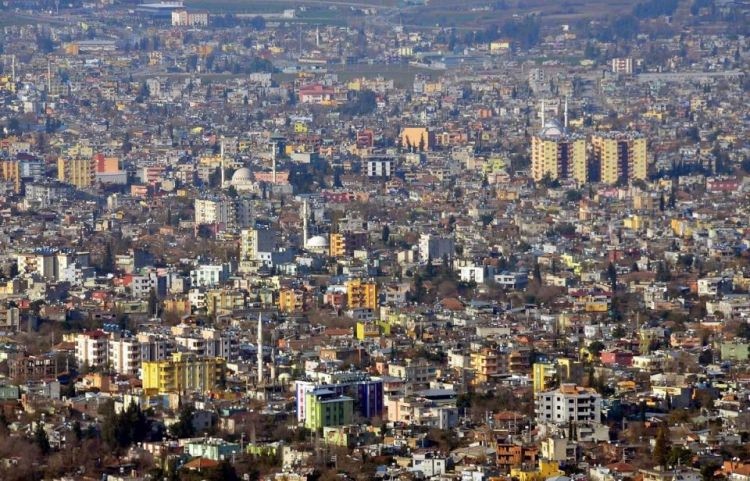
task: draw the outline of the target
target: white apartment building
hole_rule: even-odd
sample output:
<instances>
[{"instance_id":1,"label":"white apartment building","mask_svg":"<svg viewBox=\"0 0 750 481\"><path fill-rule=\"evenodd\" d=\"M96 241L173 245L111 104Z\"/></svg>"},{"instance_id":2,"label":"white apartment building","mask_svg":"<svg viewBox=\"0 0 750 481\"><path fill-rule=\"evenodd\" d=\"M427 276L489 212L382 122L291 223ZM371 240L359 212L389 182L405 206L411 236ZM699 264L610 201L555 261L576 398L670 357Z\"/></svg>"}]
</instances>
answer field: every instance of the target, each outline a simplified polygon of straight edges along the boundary
<instances>
[{"instance_id":1,"label":"white apartment building","mask_svg":"<svg viewBox=\"0 0 750 481\"><path fill-rule=\"evenodd\" d=\"M214 287L220 285L228 279L230 274L230 265L225 263L224 264L208 265L201 265L194 269L190 273L191 285L197 287Z\"/></svg>"},{"instance_id":2,"label":"white apartment building","mask_svg":"<svg viewBox=\"0 0 750 481\"><path fill-rule=\"evenodd\" d=\"M564 383L558 389L537 393L535 410L538 423L562 424L575 423L599 423L601 419L602 398L594 389L581 387L574 384Z\"/></svg>"},{"instance_id":3,"label":"white apartment building","mask_svg":"<svg viewBox=\"0 0 750 481\"><path fill-rule=\"evenodd\" d=\"M254 228L252 229L244 229L241 231L240 248L240 262L247 261L253 261L260 262L264 264L270 264L272 259L272 254L276 248L276 244L275 231L268 229L262 229Z\"/></svg>"},{"instance_id":4,"label":"white apartment building","mask_svg":"<svg viewBox=\"0 0 750 481\"><path fill-rule=\"evenodd\" d=\"M213 329L203 329L198 332L186 329L184 329L174 337L176 345L181 347L186 350L202 356L215 357L222 357L228 360L235 360L239 355L239 340L233 333L227 332L223 332Z\"/></svg>"},{"instance_id":5,"label":"white apartment building","mask_svg":"<svg viewBox=\"0 0 750 481\"><path fill-rule=\"evenodd\" d=\"M91 331L78 334L75 338L75 355L79 368L87 365L90 367L99 367L106 366L108 359L107 351L108 347L108 340L107 335L104 331L99 330L95 331Z\"/></svg>"},{"instance_id":6,"label":"white apartment building","mask_svg":"<svg viewBox=\"0 0 750 481\"><path fill-rule=\"evenodd\" d=\"M421 234L419 241L419 249L420 261L424 263L431 259L434 261L440 261L444 256L453 257L455 252L455 244L453 239L449 237L445 237L431 234Z\"/></svg>"},{"instance_id":7,"label":"white apartment building","mask_svg":"<svg viewBox=\"0 0 750 481\"><path fill-rule=\"evenodd\" d=\"M141 365L141 346L137 339L131 337L129 338L110 338L107 347L109 363L112 369L120 374L129 375L137 375Z\"/></svg>"},{"instance_id":8,"label":"white apartment building","mask_svg":"<svg viewBox=\"0 0 750 481\"><path fill-rule=\"evenodd\" d=\"M216 224L226 226L234 224L235 218L233 204L231 200L225 199L196 199L194 204L195 210L195 223L198 225L209 225Z\"/></svg>"},{"instance_id":9,"label":"white apartment building","mask_svg":"<svg viewBox=\"0 0 750 481\"><path fill-rule=\"evenodd\" d=\"M174 343L171 338L166 336L148 333L140 333L136 335L140 348L140 357L142 362L147 361L157 361L167 359L175 349Z\"/></svg>"}]
</instances>

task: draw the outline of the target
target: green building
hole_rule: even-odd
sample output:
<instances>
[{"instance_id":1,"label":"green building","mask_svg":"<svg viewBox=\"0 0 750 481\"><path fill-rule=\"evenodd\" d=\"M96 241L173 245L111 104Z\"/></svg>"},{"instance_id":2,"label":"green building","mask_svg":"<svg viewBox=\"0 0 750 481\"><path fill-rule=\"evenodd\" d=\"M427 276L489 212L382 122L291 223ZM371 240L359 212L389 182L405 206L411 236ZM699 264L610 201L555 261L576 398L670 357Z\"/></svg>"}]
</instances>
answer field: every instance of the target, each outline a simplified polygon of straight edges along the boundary
<instances>
[{"instance_id":1,"label":"green building","mask_svg":"<svg viewBox=\"0 0 750 481\"><path fill-rule=\"evenodd\" d=\"M322 388L313 390L305 394L305 428L317 430L329 426L338 426L352 423L353 415L353 398L346 396L340 395L333 391L325 388Z\"/></svg>"},{"instance_id":2,"label":"green building","mask_svg":"<svg viewBox=\"0 0 750 481\"><path fill-rule=\"evenodd\" d=\"M214 438L210 438L203 440L198 440L187 444L186 449L187 453L192 457L200 457L216 461L220 461L226 459L231 459L232 456L240 453L241 449L240 444L236 443L227 442L223 440Z\"/></svg>"},{"instance_id":3,"label":"green building","mask_svg":"<svg viewBox=\"0 0 750 481\"><path fill-rule=\"evenodd\" d=\"M722 361L747 361L750 356L750 343L737 341L733 342L723 342L720 347L721 357Z\"/></svg>"}]
</instances>

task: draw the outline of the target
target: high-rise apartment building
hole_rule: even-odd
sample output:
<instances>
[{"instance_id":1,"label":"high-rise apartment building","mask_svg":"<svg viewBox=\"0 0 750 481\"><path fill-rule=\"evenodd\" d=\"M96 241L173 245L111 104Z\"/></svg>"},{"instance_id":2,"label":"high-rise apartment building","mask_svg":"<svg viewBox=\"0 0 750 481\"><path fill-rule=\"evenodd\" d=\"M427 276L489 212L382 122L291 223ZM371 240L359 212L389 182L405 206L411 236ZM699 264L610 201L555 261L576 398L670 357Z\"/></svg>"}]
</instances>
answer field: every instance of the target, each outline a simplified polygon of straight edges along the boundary
<instances>
[{"instance_id":1,"label":"high-rise apartment building","mask_svg":"<svg viewBox=\"0 0 750 481\"><path fill-rule=\"evenodd\" d=\"M347 283L347 304L350 309L357 309L361 308L368 309L376 309L378 304L377 290L375 282L363 282L357 278Z\"/></svg>"},{"instance_id":2,"label":"high-rise apartment building","mask_svg":"<svg viewBox=\"0 0 750 481\"><path fill-rule=\"evenodd\" d=\"M593 178L603 183L609 184L628 183L634 180L646 180L648 164L646 138L639 133L625 132L596 133L592 138L593 156L591 168Z\"/></svg>"},{"instance_id":3,"label":"high-rise apartment building","mask_svg":"<svg viewBox=\"0 0 750 481\"><path fill-rule=\"evenodd\" d=\"M251 228L251 229L242 229L240 239L240 262L249 261L270 265L272 261L272 254L276 247L276 241L275 232L270 229Z\"/></svg>"},{"instance_id":4,"label":"high-rise apartment building","mask_svg":"<svg viewBox=\"0 0 750 481\"><path fill-rule=\"evenodd\" d=\"M214 390L222 384L225 378L226 361L219 357L201 357L191 353L173 353L171 359L143 362L141 371L143 390L149 393L170 393L203 392Z\"/></svg>"},{"instance_id":5,"label":"high-rise apartment building","mask_svg":"<svg viewBox=\"0 0 750 481\"><path fill-rule=\"evenodd\" d=\"M88 158L58 158L58 181L70 184L80 189L91 187L93 185L95 176L94 169L94 164L92 160Z\"/></svg>"},{"instance_id":6,"label":"high-rise apartment building","mask_svg":"<svg viewBox=\"0 0 750 481\"><path fill-rule=\"evenodd\" d=\"M553 180L571 179L582 184L588 180L585 139L581 136L569 134L555 119L545 123L540 133L532 137L531 159L532 163L532 175L535 181L539 182L546 178Z\"/></svg>"}]
</instances>

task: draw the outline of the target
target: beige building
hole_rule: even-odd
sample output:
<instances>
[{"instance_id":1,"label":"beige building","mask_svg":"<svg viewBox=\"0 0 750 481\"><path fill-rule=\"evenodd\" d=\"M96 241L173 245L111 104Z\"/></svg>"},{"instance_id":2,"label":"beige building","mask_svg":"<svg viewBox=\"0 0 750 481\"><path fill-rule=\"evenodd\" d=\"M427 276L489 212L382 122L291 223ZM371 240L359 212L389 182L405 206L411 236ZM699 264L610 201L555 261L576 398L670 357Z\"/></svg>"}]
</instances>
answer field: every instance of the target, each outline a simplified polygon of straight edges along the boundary
<instances>
[{"instance_id":1,"label":"beige building","mask_svg":"<svg viewBox=\"0 0 750 481\"><path fill-rule=\"evenodd\" d=\"M427 151L431 149L434 143L434 134L424 127L407 127L402 130L400 138L401 144L402 147L413 151L422 150Z\"/></svg>"},{"instance_id":2,"label":"beige building","mask_svg":"<svg viewBox=\"0 0 750 481\"><path fill-rule=\"evenodd\" d=\"M92 186L94 182L94 165L91 159L85 158L72 158L72 159L58 158L58 181L70 184L78 188L86 188Z\"/></svg>"},{"instance_id":3,"label":"beige building","mask_svg":"<svg viewBox=\"0 0 750 481\"><path fill-rule=\"evenodd\" d=\"M532 137L532 149L531 153L532 167L532 175L535 181L542 181L545 177L551 180L564 179L572 179L581 184L585 183L588 179L585 138L569 134L557 121L553 120L546 123L540 133Z\"/></svg>"},{"instance_id":4,"label":"beige building","mask_svg":"<svg viewBox=\"0 0 750 481\"><path fill-rule=\"evenodd\" d=\"M648 166L646 138L638 133L609 132L596 134L592 137L594 177L603 183L609 184L628 183L636 179L646 180Z\"/></svg>"}]
</instances>

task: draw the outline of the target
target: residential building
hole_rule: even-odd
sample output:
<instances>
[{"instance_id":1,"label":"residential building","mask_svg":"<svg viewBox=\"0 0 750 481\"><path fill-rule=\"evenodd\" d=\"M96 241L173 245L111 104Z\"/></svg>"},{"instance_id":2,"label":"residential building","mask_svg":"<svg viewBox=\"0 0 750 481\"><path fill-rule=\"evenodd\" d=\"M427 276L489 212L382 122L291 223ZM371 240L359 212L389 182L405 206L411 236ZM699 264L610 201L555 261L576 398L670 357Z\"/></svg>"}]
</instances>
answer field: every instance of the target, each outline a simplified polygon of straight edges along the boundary
<instances>
[{"instance_id":1,"label":"residential building","mask_svg":"<svg viewBox=\"0 0 750 481\"><path fill-rule=\"evenodd\" d=\"M646 180L648 172L648 158L646 140L643 135L633 132L609 132L595 134L592 138L593 155L592 170L592 178L607 184L626 184L636 180Z\"/></svg>"},{"instance_id":2,"label":"residential building","mask_svg":"<svg viewBox=\"0 0 750 481\"><path fill-rule=\"evenodd\" d=\"M223 358L215 357L204 357L191 353L173 353L171 358L158 361L146 361L142 363L141 373L142 383L144 391L152 393L175 393L198 392L209 392L220 387L224 383L226 362Z\"/></svg>"},{"instance_id":3,"label":"residential building","mask_svg":"<svg viewBox=\"0 0 750 481\"><path fill-rule=\"evenodd\" d=\"M66 158L60 157L57 164L58 170L58 181L73 185L77 188L82 189L90 187L94 184L95 175L94 174L94 164L91 159L83 158Z\"/></svg>"},{"instance_id":4,"label":"residential building","mask_svg":"<svg viewBox=\"0 0 750 481\"><path fill-rule=\"evenodd\" d=\"M353 410L354 400L350 397L336 393L336 392L326 388L318 388L306 393L305 398L305 428L316 430L329 426L338 426L352 423L353 417Z\"/></svg>"},{"instance_id":5,"label":"residential building","mask_svg":"<svg viewBox=\"0 0 750 481\"><path fill-rule=\"evenodd\" d=\"M106 367L108 362L108 338L106 333L100 330L81 333L75 336L75 355L77 363L81 367L86 366L93 367Z\"/></svg>"},{"instance_id":6,"label":"residential building","mask_svg":"<svg viewBox=\"0 0 750 481\"><path fill-rule=\"evenodd\" d=\"M532 165L531 169L533 179L537 182L544 180L558 180L571 179L582 185L588 181L588 174L586 154L586 143L584 138L580 136L569 134L566 129L554 119L545 124L539 134L532 137L531 156Z\"/></svg>"},{"instance_id":7,"label":"residential building","mask_svg":"<svg viewBox=\"0 0 750 481\"><path fill-rule=\"evenodd\" d=\"M370 309L375 310L378 305L377 287L375 281L365 282L359 279L354 279L347 282L347 307L350 309Z\"/></svg>"},{"instance_id":8,"label":"residential building","mask_svg":"<svg viewBox=\"0 0 750 481\"><path fill-rule=\"evenodd\" d=\"M542 423L565 424L572 423L599 423L601 419L602 398L594 389L581 387L570 383L564 383L558 389L537 393L535 407L537 422Z\"/></svg>"}]
</instances>

